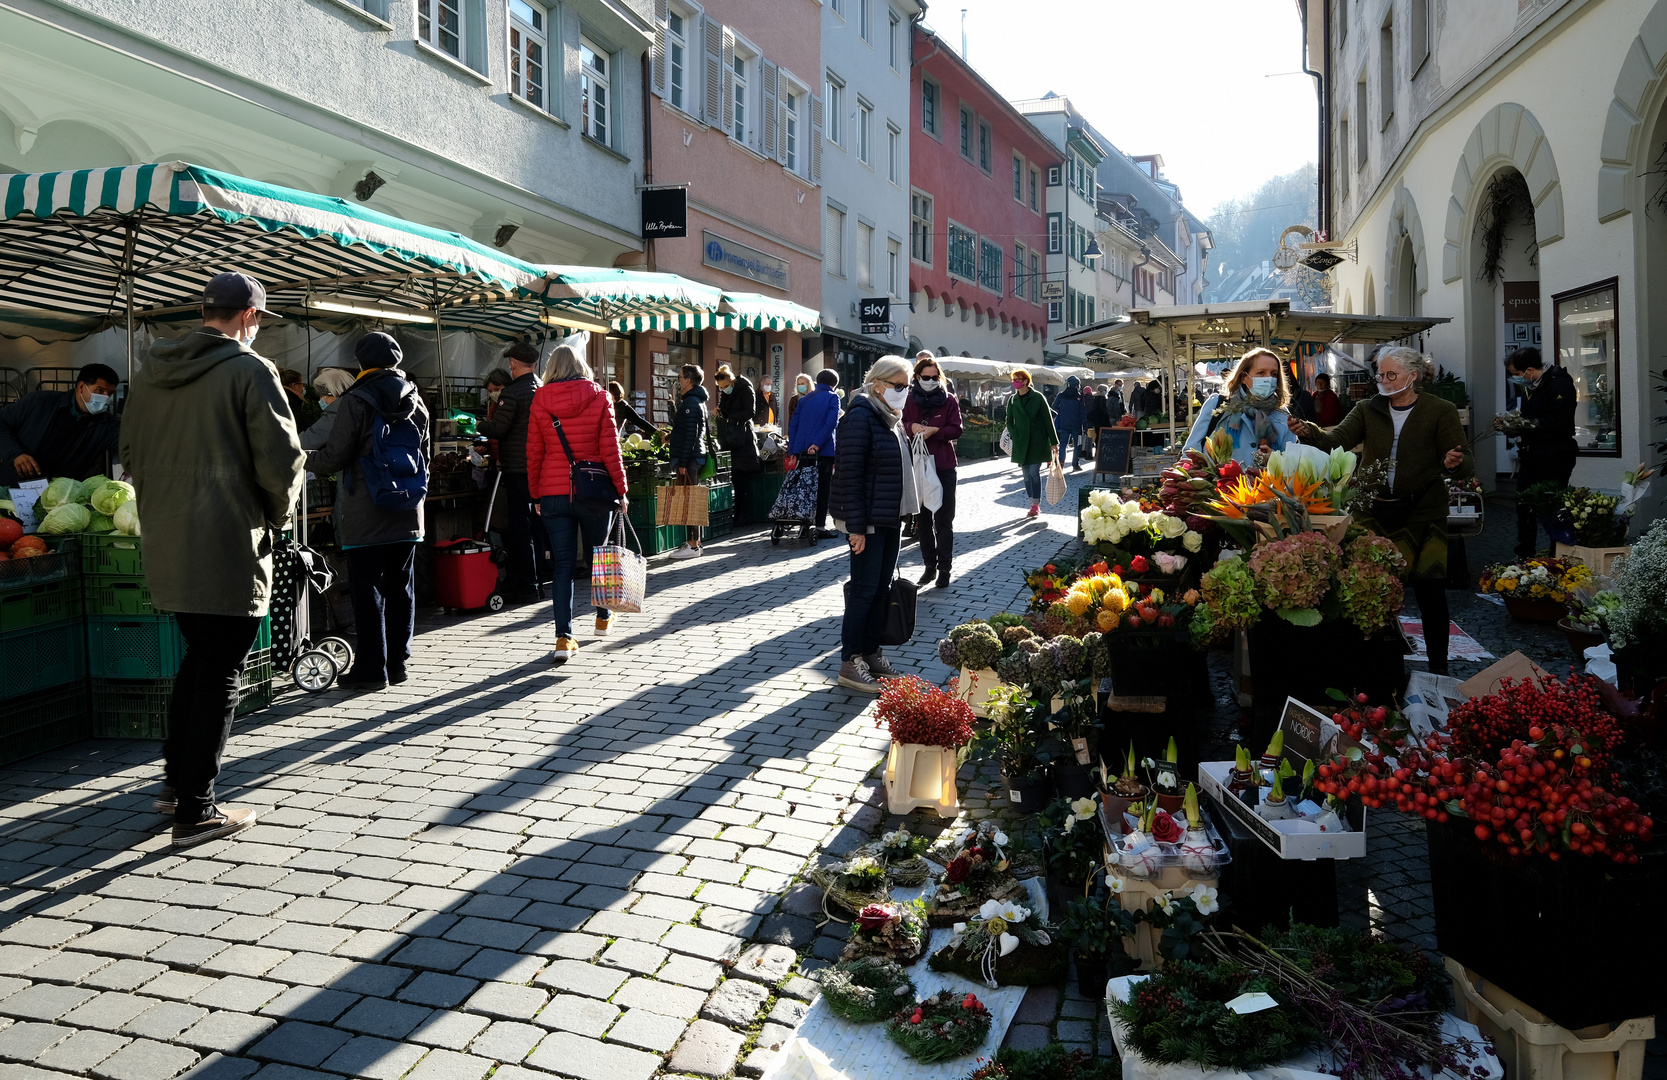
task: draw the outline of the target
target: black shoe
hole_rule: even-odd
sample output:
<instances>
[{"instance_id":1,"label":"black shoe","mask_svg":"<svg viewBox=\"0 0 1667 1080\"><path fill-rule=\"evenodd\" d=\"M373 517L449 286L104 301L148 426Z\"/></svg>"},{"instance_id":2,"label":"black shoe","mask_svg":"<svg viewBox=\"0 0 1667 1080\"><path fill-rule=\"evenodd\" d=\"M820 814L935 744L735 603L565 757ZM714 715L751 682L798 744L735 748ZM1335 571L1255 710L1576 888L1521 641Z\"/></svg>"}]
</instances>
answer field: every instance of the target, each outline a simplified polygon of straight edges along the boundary
<instances>
[{"instance_id":1,"label":"black shoe","mask_svg":"<svg viewBox=\"0 0 1667 1080\"><path fill-rule=\"evenodd\" d=\"M388 682L391 686L406 683L409 677L407 672L403 669L389 672Z\"/></svg>"},{"instance_id":2,"label":"black shoe","mask_svg":"<svg viewBox=\"0 0 1667 1080\"><path fill-rule=\"evenodd\" d=\"M818 538L823 539L830 539L835 538L838 534L835 530L818 527L816 531Z\"/></svg>"},{"instance_id":3,"label":"black shoe","mask_svg":"<svg viewBox=\"0 0 1667 1080\"><path fill-rule=\"evenodd\" d=\"M929 585L937 575L937 571L931 567L927 567L918 581L918 585L923 586Z\"/></svg>"},{"instance_id":4,"label":"black shoe","mask_svg":"<svg viewBox=\"0 0 1667 1080\"><path fill-rule=\"evenodd\" d=\"M233 835L255 824L258 812L248 808L211 806L203 820L191 825L175 823L172 830L172 846L185 847Z\"/></svg>"},{"instance_id":5,"label":"black shoe","mask_svg":"<svg viewBox=\"0 0 1667 1080\"><path fill-rule=\"evenodd\" d=\"M386 680L369 676L356 675L351 673L338 679L336 686L341 689L360 692L369 692L378 691L386 688L388 684Z\"/></svg>"},{"instance_id":6,"label":"black shoe","mask_svg":"<svg viewBox=\"0 0 1667 1080\"><path fill-rule=\"evenodd\" d=\"M947 588L950 583L950 573L947 569L939 572L936 579L935 588Z\"/></svg>"}]
</instances>

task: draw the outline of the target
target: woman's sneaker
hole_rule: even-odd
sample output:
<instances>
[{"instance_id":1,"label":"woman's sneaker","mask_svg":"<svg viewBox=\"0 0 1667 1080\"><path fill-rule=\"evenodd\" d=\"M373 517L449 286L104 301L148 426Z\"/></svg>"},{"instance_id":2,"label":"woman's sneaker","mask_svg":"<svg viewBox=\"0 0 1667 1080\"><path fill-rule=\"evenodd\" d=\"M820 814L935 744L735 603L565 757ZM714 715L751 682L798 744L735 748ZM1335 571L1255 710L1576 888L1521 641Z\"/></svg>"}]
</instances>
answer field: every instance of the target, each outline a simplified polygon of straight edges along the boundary
<instances>
[{"instance_id":1,"label":"woman's sneaker","mask_svg":"<svg viewBox=\"0 0 1667 1080\"><path fill-rule=\"evenodd\" d=\"M842 663L837 681L839 685L861 692L878 695L881 691L879 683L870 672L867 662L862 657L855 657Z\"/></svg>"},{"instance_id":2,"label":"woman's sneaker","mask_svg":"<svg viewBox=\"0 0 1667 1080\"><path fill-rule=\"evenodd\" d=\"M876 649L875 653L863 658L871 675L877 679L899 678L902 674L891 666L881 649Z\"/></svg>"},{"instance_id":3,"label":"woman's sneaker","mask_svg":"<svg viewBox=\"0 0 1667 1080\"><path fill-rule=\"evenodd\" d=\"M190 825L175 823L172 830L172 846L177 847L187 847L236 834L255 824L258 812L249 808L212 806L203 821Z\"/></svg>"},{"instance_id":4,"label":"woman's sneaker","mask_svg":"<svg viewBox=\"0 0 1667 1080\"><path fill-rule=\"evenodd\" d=\"M597 617L595 620L594 632L596 637L603 637L607 635L611 619L609 618Z\"/></svg>"},{"instance_id":5,"label":"woman's sneaker","mask_svg":"<svg viewBox=\"0 0 1667 1080\"><path fill-rule=\"evenodd\" d=\"M578 644L571 637L558 636L550 658L553 664L562 664L573 658L579 650Z\"/></svg>"},{"instance_id":6,"label":"woman's sneaker","mask_svg":"<svg viewBox=\"0 0 1667 1080\"><path fill-rule=\"evenodd\" d=\"M702 553L701 548L692 546L686 543L674 550L669 554L669 558L681 560L691 559L699 557Z\"/></svg>"},{"instance_id":7,"label":"woman's sneaker","mask_svg":"<svg viewBox=\"0 0 1667 1080\"><path fill-rule=\"evenodd\" d=\"M1033 502L1031 505L1027 515L1028 518L1035 518L1039 516L1040 510L1039 503Z\"/></svg>"}]
</instances>

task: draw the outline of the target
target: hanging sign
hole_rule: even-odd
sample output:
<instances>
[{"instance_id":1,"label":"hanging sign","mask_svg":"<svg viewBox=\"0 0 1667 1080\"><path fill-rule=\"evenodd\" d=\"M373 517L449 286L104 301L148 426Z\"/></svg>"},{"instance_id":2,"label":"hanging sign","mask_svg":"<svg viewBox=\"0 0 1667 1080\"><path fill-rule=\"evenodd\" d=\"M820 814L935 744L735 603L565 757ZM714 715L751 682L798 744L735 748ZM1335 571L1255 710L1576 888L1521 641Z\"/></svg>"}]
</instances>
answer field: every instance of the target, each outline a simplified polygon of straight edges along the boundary
<instances>
[{"instance_id":1,"label":"hanging sign","mask_svg":"<svg viewBox=\"0 0 1667 1080\"><path fill-rule=\"evenodd\" d=\"M859 315L862 332L866 334L889 334L891 322L890 307L890 298L881 298L865 298L859 301Z\"/></svg>"},{"instance_id":2,"label":"hanging sign","mask_svg":"<svg viewBox=\"0 0 1667 1080\"><path fill-rule=\"evenodd\" d=\"M641 191L641 238L646 239L681 238L688 236L687 217L687 188L651 188Z\"/></svg>"},{"instance_id":3,"label":"hanging sign","mask_svg":"<svg viewBox=\"0 0 1667 1080\"><path fill-rule=\"evenodd\" d=\"M1540 306L1540 283L1536 281L1504 281L1502 285L1504 312L1504 318L1507 323L1541 323Z\"/></svg>"}]
</instances>

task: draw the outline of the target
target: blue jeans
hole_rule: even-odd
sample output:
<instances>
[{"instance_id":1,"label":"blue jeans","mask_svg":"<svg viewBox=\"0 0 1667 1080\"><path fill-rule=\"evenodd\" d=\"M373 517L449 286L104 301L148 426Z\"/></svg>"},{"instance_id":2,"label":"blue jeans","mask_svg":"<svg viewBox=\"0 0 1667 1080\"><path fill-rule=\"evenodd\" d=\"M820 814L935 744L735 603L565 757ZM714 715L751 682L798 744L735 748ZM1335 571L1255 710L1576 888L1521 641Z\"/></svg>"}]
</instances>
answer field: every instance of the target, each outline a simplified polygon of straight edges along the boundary
<instances>
[{"instance_id":1,"label":"blue jeans","mask_svg":"<svg viewBox=\"0 0 1667 1080\"><path fill-rule=\"evenodd\" d=\"M1022 466L1025 494L1034 502L1038 502L1041 496L1042 486L1041 471L1043 463L1027 463Z\"/></svg>"},{"instance_id":2,"label":"blue jeans","mask_svg":"<svg viewBox=\"0 0 1667 1080\"><path fill-rule=\"evenodd\" d=\"M409 659L414 632L416 543L400 542L347 549L349 583L355 616L356 652L352 669L343 678L381 683L403 672Z\"/></svg>"},{"instance_id":3,"label":"blue jeans","mask_svg":"<svg viewBox=\"0 0 1667 1080\"><path fill-rule=\"evenodd\" d=\"M567 495L543 496L540 501L541 515L550 540L552 581L551 590L553 616L557 637L571 637L574 596L573 571L579 561L581 534L585 553L606 542L612 523L612 513L596 511L583 504L575 504ZM595 608L595 615L600 618L608 618L610 614L605 608Z\"/></svg>"},{"instance_id":4,"label":"blue jeans","mask_svg":"<svg viewBox=\"0 0 1667 1080\"><path fill-rule=\"evenodd\" d=\"M851 579L842 622L842 661L873 654L881 648L879 639L884 628L890 596L890 586L895 573L900 547L900 526L877 526L874 532L867 535L863 553L849 555Z\"/></svg>"}]
</instances>

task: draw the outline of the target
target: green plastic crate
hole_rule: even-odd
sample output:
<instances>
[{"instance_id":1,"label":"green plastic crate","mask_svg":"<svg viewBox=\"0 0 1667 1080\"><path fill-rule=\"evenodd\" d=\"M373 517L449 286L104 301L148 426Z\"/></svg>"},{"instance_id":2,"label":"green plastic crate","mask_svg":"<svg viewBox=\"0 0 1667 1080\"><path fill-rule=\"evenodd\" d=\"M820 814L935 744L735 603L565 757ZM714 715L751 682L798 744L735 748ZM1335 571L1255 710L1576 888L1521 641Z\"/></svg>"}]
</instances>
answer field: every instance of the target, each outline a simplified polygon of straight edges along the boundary
<instances>
[{"instance_id":1,"label":"green plastic crate","mask_svg":"<svg viewBox=\"0 0 1667 1080\"><path fill-rule=\"evenodd\" d=\"M10 559L0 562L0 593L80 576L82 558L81 549L75 537L48 538L48 543L55 548L49 554L23 559Z\"/></svg>"},{"instance_id":2,"label":"green plastic crate","mask_svg":"<svg viewBox=\"0 0 1667 1080\"><path fill-rule=\"evenodd\" d=\"M710 525L703 530L703 538L718 539L734 534L734 509L725 510L713 510L710 514Z\"/></svg>"},{"instance_id":3,"label":"green plastic crate","mask_svg":"<svg viewBox=\"0 0 1667 1080\"><path fill-rule=\"evenodd\" d=\"M143 577L95 574L84 577L84 612L89 616L156 615L148 585Z\"/></svg>"},{"instance_id":4,"label":"green plastic crate","mask_svg":"<svg viewBox=\"0 0 1667 1080\"><path fill-rule=\"evenodd\" d=\"M66 621L0 634L0 701L8 701L84 679L87 673L87 644L80 619Z\"/></svg>"},{"instance_id":5,"label":"green plastic crate","mask_svg":"<svg viewBox=\"0 0 1667 1080\"><path fill-rule=\"evenodd\" d=\"M733 510L735 503L734 488L732 484L721 484L711 483L709 487L709 511L714 514L721 511L728 511Z\"/></svg>"},{"instance_id":6,"label":"green plastic crate","mask_svg":"<svg viewBox=\"0 0 1667 1080\"><path fill-rule=\"evenodd\" d=\"M93 728L87 688L83 681L75 682L0 703L0 764L6 764L89 737Z\"/></svg>"},{"instance_id":7,"label":"green plastic crate","mask_svg":"<svg viewBox=\"0 0 1667 1080\"><path fill-rule=\"evenodd\" d=\"M94 678L90 682L93 735L103 738L166 739L169 707L174 679L134 680L109 680Z\"/></svg>"},{"instance_id":8,"label":"green plastic crate","mask_svg":"<svg viewBox=\"0 0 1667 1080\"><path fill-rule=\"evenodd\" d=\"M142 544L139 537L116 534L79 534L82 556L82 573L90 575L115 575L132 578L143 578Z\"/></svg>"},{"instance_id":9,"label":"green plastic crate","mask_svg":"<svg viewBox=\"0 0 1667 1080\"><path fill-rule=\"evenodd\" d=\"M631 524L640 530L646 528L653 529L655 525L657 506L657 497L650 495L639 498L634 497L629 500L628 509L628 519Z\"/></svg>"},{"instance_id":10,"label":"green plastic crate","mask_svg":"<svg viewBox=\"0 0 1667 1080\"><path fill-rule=\"evenodd\" d=\"M124 615L120 616L92 616L85 619L88 650L88 668L92 676L99 679L155 679L172 678L178 672L185 650L184 640L173 615Z\"/></svg>"},{"instance_id":11,"label":"green plastic crate","mask_svg":"<svg viewBox=\"0 0 1667 1080\"><path fill-rule=\"evenodd\" d=\"M752 475L748 505L743 507L738 499L736 504L737 520L752 523L763 523L769 521L769 514L779 494L787 474L780 472L765 472Z\"/></svg>"},{"instance_id":12,"label":"green plastic crate","mask_svg":"<svg viewBox=\"0 0 1667 1080\"><path fill-rule=\"evenodd\" d=\"M79 620L82 613L82 586L80 577L67 577L56 581L0 591L0 633L30 628L68 620Z\"/></svg>"},{"instance_id":13,"label":"green plastic crate","mask_svg":"<svg viewBox=\"0 0 1667 1080\"><path fill-rule=\"evenodd\" d=\"M682 545L687 540L687 529L683 526L665 526L646 528L639 526L634 539L631 533L627 532L627 542L633 549L646 556L652 556L672 550Z\"/></svg>"}]
</instances>

